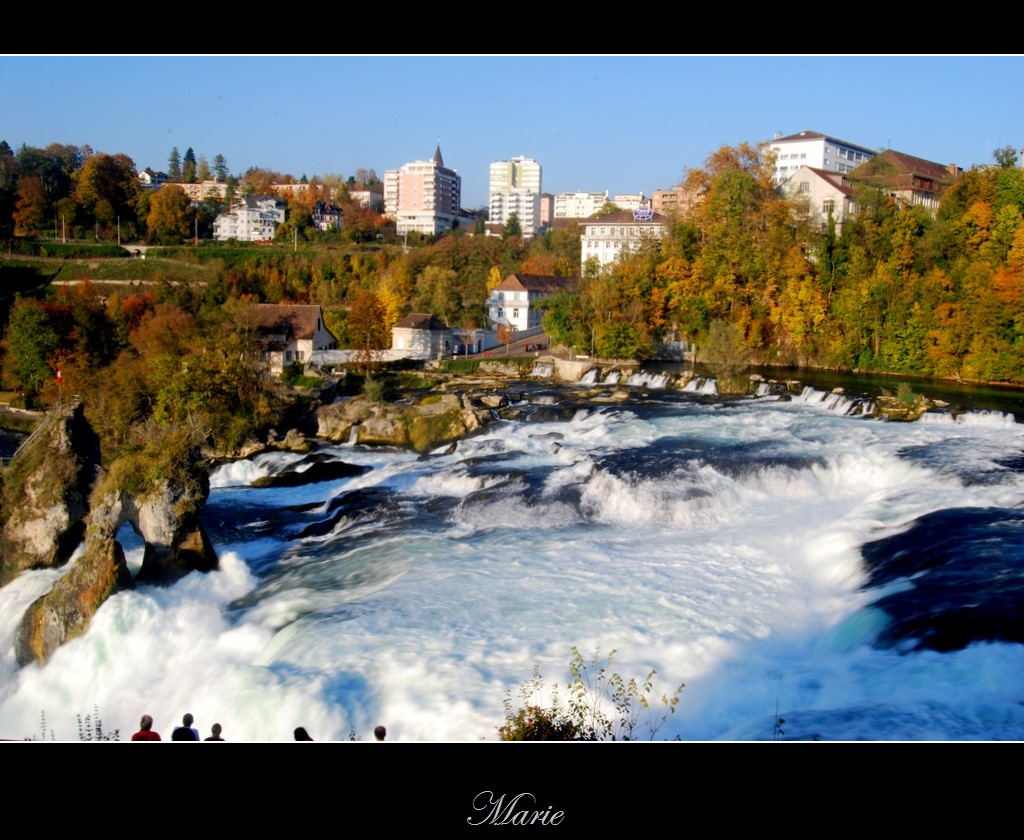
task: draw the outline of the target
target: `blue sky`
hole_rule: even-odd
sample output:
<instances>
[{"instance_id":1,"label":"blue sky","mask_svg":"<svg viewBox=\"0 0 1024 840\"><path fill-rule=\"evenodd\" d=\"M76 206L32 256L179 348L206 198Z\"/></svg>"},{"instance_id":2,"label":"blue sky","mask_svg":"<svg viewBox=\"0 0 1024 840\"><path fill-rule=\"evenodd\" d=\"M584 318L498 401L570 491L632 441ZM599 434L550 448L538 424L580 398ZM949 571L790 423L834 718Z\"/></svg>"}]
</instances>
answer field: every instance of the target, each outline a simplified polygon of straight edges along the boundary
<instances>
[{"instance_id":1,"label":"blue sky","mask_svg":"<svg viewBox=\"0 0 1024 840\"><path fill-rule=\"evenodd\" d=\"M10 56L0 56L0 137L12 146L87 145L99 152L128 154L139 168L165 170L172 147L208 158L223 154L233 175L255 166L301 178L373 168L379 175L408 161L429 159L439 141L445 163L462 175L464 207L486 206L489 162L519 155L536 158L543 166L543 190L553 193L578 190L629 193L672 187L718 148L812 129L869 148L890 148L945 164L972 165L992 162L992 150L1007 145L1024 149L1024 110L1021 91L1023 56Z\"/></svg>"}]
</instances>

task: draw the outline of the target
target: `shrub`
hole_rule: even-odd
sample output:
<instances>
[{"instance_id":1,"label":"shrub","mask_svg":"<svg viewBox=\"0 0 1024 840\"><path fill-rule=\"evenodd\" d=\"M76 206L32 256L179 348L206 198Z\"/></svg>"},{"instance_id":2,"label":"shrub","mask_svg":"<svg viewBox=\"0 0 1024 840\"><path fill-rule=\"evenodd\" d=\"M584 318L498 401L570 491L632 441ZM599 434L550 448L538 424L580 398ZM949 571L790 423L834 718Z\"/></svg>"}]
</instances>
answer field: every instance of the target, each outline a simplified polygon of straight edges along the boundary
<instances>
[{"instance_id":1,"label":"shrub","mask_svg":"<svg viewBox=\"0 0 1024 840\"><path fill-rule=\"evenodd\" d=\"M383 380L369 376L367 376L363 384L362 393L367 400L374 403L382 403L384 400L385 384Z\"/></svg>"},{"instance_id":2,"label":"shrub","mask_svg":"<svg viewBox=\"0 0 1024 840\"><path fill-rule=\"evenodd\" d=\"M83 719L82 714L77 715L79 735L79 741L119 741L119 730L115 729L111 732L105 732L99 712L98 706L94 706L92 715L87 714Z\"/></svg>"},{"instance_id":3,"label":"shrub","mask_svg":"<svg viewBox=\"0 0 1024 840\"><path fill-rule=\"evenodd\" d=\"M558 705L557 686L553 688L552 705L546 708L538 704L537 699L543 695L544 681L541 675L539 665L535 665L532 678L524 682L519 691L519 696L526 705L517 711L513 711L510 691L504 702L506 723L498 729L500 741L564 741L579 740L577 725Z\"/></svg>"},{"instance_id":4,"label":"shrub","mask_svg":"<svg viewBox=\"0 0 1024 840\"><path fill-rule=\"evenodd\" d=\"M612 650L603 664L598 649L588 662L574 645L571 651L568 709L563 709L559 702L557 686L553 686L551 705L545 706L538 700L543 696L544 684L539 667L535 665L533 676L520 687L519 695L525 706L515 711L509 692L504 702L505 724L498 729L501 741L538 740L629 741L644 738L651 741L677 707L684 684L680 683L672 695L664 695L652 702L653 678L656 672L652 669L642 681L632 677L628 681L616 672L608 672L618 651Z\"/></svg>"}]
</instances>

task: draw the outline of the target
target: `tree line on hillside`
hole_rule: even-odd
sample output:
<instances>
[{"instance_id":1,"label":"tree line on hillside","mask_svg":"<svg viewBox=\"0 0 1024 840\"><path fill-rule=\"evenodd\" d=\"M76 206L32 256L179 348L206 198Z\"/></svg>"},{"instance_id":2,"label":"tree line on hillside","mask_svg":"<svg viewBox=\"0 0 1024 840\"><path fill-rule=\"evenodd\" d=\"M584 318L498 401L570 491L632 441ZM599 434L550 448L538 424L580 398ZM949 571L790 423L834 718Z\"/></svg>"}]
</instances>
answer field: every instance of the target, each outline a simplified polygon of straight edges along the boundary
<instances>
[{"instance_id":1,"label":"tree line on hillside","mask_svg":"<svg viewBox=\"0 0 1024 840\"><path fill-rule=\"evenodd\" d=\"M0 238L46 237L63 240L87 239L172 245L196 239L212 238L214 219L244 195L276 195L274 184L306 183L310 187L302 192L285 191L287 222L276 232L281 239L332 240L313 225L312 210L318 201L337 203L345 214L345 227L332 237L339 242L367 242L389 229L378 208L365 207L349 198L349 191L359 188L380 188L380 182L373 170L360 169L346 180L338 173L296 181L293 177L253 166L241 176L230 175L224 155L215 155L212 170L204 156L187 149L183 160L175 146L169 158L168 182L155 189L143 189L135 162L125 154L96 153L89 147L53 143L44 148L23 146L15 153L7 142L0 139ZM210 196L194 204L180 184L199 183L213 178L225 183L224 193Z\"/></svg>"},{"instance_id":2,"label":"tree line on hillside","mask_svg":"<svg viewBox=\"0 0 1024 840\"><path fill-rule=\"evenodd\" d=\"M837 232L833 219L823 226L804 207L781 196L772 179L772 162L747 144L719 149L685 179L694 200L686 213L671 218L667 235L603 268L580 264L580 227L560 228L526 242L520 236L483 237L456 230L409 248L379 243L322 248L188 248L189 260L200 260L207 270L202 284L158 283L145 292L99 293L87 284L21 296L11 305L4 342L3 375L6 386L45 406L61 389L90 397L101 433L117 445L128 445L132 430L182 422L230 448L261 425L272 424L279 407L260 367L244 308L251 302L320 304L340 345L371 350L390 346L390 328L410 312L431 312L453 328L486 327L489 291L512 272L579 277L578 290L548 300L543 322L551 341L604 357L648 359L659 343L681 339L740 362L872 371L1024 384L1024 175L1011 154L991 166L973 169L945 193L936 217L920 207L905 207L884 192L861 187L855 197L860 211Z\"/></svg>"},{"instance_id":3,"label":"tree line on hillside","mask_svg":"<svg viewBox=\"0 0 1024 840\"><path fill-rule=\"evenodd\" d=\"M686 213L673 219L666 239L623 257L606 272L585 265L578 293L553 300L544 321L550 338L608 357L647 357L656 343L670 336L702 345L732 343L735 355L759 364L858 370L1013 383L1024 383L1024 175L1012 151L1002 150L996 166L974 168L944 193L936 217L920 206L906 206L882 189L855 187L856 216L846 221L839 236L832 216L824 226L802 204L783 198L773 182L773 163L750 145L722 148L709 157L703 169L689 172L686 185L695 199Z\"/></svg>"}]
</instances>

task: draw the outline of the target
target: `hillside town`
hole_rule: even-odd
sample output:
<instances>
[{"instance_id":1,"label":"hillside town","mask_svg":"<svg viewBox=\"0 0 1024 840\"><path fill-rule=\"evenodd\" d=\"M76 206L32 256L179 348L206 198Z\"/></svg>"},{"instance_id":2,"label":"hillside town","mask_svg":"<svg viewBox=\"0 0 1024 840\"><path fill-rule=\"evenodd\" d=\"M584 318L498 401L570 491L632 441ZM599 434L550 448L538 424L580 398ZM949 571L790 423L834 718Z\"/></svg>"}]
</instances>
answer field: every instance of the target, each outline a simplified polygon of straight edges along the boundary
<instances>
[{"instance_id":1,"label":"hillside town","mask_svg":"<svg viewBox=\"0 0 1024 840\"><path fill-rule=\"evenodd\" d=\"M458 170L446 166L439 143L432 157L385 171L382 182L372 170L360 170L360 181L330 185L316 180L271 182L266 195L239 192L237 180L218 176L185 182L176 167L177 149L170 156L175 177L148 168L138 173L144 190L181 189L194 209L206 202L220 202L224 209L213 218L211 239L223 242L269 243L280 237L291 212L293 236L301 229L340 234L349 215L356 224L375 214L375 237L383 239L387 228L408 247L409 236L425 241L453 231L500 238L513 233L527 242L555 230L572 230L579 236L581 270L604 271L623 255L663 239L671 224L703 199L699 185L685 183L653 191L610 195L608 190L551 194L544 191L542 163L523 155L490 163L488 206L474 212L461 206L462 180ZM802 131L760 143L759 152L774 168L773 179L778 191L823 231L832 223L836 236L858 211L856 188L868 186L882 192L902 207L919 207L936 217L943 193L962 180L965 171L954 163L938 163L892 149L876 150L815 131ZM560 291L572 293L579 278L512 273L489 289L486 324L462 328L444 323L432 313L411 313L392 326L392 346L381 350L380 359L425 358L478 354L514 340L522 342L543 334L541 301ZM324 329L297 331L294 346L281 346L270 356L275 370L292 361L346 362L352 355L338 348L337 339Z\"/></svg>"}]
</instances>

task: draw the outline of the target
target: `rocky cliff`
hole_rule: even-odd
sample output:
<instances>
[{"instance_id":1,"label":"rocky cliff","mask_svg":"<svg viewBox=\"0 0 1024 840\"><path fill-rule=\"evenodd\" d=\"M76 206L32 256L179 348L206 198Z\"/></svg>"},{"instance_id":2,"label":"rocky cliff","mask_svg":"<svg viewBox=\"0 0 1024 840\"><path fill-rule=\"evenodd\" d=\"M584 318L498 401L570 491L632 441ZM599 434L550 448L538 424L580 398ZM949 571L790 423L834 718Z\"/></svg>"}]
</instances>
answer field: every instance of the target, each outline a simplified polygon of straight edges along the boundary
<instances>
[{"instance_id":1,"label":"rocky cliff","mask_svg":"<svg viewBox=\"0 0 1024 840\"><path fill-rule=\"evenodd\" d=\"M0 585L4 585L26 569L60 566L66 563L84 535L89 492L96 477L100 459L98 438L86 420L81 403L60 406L48 413L36 430L22 446L3 475L3 500L0 512L4 525L0 531Z\"/></svg>"},{"instance_id":2,"label":"rocky cliff","mask_svg":"<svg viewBox=\"0 0 1024 840\"><path fill-rule=\"evenodd\" d=\"M169 583L194 570L209 571L217 566L216 554L198 519L209 493L208 478L195 446L187 445L187 438L173 429L151 443L149 450L114 462L109 470L100 469L98 442L79 404L52 410L38 430L20 450L4 474L3 527L0 531L0 583L6 583L27 569L61 566L73 558L71 569L27 609L18 631L17 656L20 663L45 662L60 645L84 631L101 603L117 592L134 584L116 535L128 523L145 540L143 562L135 580L153 583Z\"/></svg>"}]
</instances>

